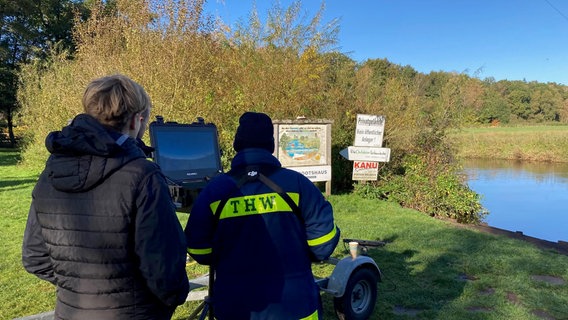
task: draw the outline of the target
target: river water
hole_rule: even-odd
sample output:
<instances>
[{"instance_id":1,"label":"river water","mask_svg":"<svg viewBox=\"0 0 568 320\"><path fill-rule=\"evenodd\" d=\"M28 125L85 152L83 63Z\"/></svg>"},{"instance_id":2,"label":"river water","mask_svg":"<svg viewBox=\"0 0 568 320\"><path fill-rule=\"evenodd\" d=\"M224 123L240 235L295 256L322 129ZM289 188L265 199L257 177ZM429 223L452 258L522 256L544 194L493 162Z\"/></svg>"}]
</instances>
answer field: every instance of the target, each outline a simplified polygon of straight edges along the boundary
<instances>
[{"instance_id":1,"label":"river water","mask_svg":"<svg viewBox=\"0 0 568 320\"><path fill-rule=\"evenodd\" d=\"M512 231L519 231L528 236L555 242L559 240L568 241L568 164L531 163L502 160L486 160L474 159L464 161L464 170L468 177L468 183L471 189L482 196L481 204L489 211L489 215L485 218L485 222L490 226Z\"/></svg>"}]
</instances>

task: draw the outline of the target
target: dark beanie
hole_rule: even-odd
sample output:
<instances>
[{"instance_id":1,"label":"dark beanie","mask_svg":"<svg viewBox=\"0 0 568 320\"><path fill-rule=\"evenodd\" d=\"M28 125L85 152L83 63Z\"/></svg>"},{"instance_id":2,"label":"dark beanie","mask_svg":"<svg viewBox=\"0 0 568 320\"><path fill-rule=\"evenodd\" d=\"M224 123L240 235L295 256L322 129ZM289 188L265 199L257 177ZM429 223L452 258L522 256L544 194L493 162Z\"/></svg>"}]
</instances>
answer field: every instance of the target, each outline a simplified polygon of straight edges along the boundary
<instances>
[{"instance_id":1,"label":"dark beanie","mask_svg":"<svg viewBox=\"0 0 568 320\"><path fill-rule=\"evenodd\" d=\"M250 112L246 112L239 118L239 126L237 129L233 145L234 149L238 152L246 148L261 148L273 153L275 146L273 134L273 126L271 118L267 115L263 113Z\"/></svg>"}]
</instances>

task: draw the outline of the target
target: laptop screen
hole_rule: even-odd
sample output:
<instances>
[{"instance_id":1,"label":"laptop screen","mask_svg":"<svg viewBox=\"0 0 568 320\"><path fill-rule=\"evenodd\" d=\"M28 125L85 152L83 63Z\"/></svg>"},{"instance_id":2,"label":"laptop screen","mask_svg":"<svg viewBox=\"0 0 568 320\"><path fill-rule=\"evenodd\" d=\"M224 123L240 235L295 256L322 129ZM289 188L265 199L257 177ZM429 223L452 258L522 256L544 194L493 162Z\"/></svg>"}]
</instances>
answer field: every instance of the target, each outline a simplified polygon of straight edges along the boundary
<instances>
[{"instance_id":1,"label":"laptop screen","mask_svg":"<svg viewBox=\"0 0 568 320\"><path fill-rule=\"evenodd\" d=\"M217 132L215 125L187 125L172 123L151 123L150 128L151 145L155 148L154 155L154 160L161 168L164 174L173 182L180 185L189 184L200 181L207 180L217 175L222 172Z\"/></svg>"}]
</instances>

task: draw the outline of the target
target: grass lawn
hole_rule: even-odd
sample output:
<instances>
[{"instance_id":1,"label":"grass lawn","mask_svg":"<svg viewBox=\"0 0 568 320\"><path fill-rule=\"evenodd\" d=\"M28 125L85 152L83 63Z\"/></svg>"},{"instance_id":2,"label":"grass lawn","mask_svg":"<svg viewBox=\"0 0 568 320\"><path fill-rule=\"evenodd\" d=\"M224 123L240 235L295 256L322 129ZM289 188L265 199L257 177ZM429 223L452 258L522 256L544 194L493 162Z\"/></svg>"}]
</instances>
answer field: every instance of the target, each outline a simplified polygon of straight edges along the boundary
<instances>
[{"instance_id":1,"label":"grass lawn","mask_svg":"<svg viewBox=\"0 0 568 320\"><path fill-rule=\"evenodd\" d=\"M333 195L328 198L334 207L336 219L344 238L388 241L386 246L370 250L369 254L378 264L385 277L379 285L379 295L373 319L568 319L568 256L551 251L539 249L528 243L502 236L486 234L469 228L459 228L448 222L434 219L413 210L404 209L392 203L363 199L353 195ZM20 260L21 242L32 190L36 176L17 166L18 154L15 150L0 149L0 210L2 231L0 235L2 246L0 267L0 319L10 319L54 310L55 288L23 271ZM185 319L195 308L197 303L187 303L176 310L175 319ZM327 319L334 319L332 297L322 294ZM190 278L206 273L207 268L190 263L187 268ZM332 266L314 264L314 273L320 277L331 274ZM341 242L333 256L343 258L347 253ZM180 220L184 226L188 215L179 214Z\"/></svg>"}]
</instances>

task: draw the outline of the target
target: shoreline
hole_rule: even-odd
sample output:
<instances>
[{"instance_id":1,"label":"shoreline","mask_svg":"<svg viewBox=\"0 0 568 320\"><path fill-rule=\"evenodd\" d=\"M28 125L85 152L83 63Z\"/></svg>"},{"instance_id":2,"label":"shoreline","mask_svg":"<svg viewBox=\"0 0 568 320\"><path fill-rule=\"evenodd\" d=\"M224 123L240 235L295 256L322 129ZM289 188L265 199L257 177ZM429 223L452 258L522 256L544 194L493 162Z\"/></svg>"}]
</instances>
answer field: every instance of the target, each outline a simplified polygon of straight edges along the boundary
<instances>
[{"instance_id":1,"label":"shoreline","mask_svg":"<svg viewBox=\"0 0 568 320\"><path fill-rule=\"evenodd\" d=\"M512 231L486 225L477 225L472 227L483 232L499 235L503 235L507 236L511 238L517 239L529 242L536 245L538 247L544 249L551 249L555 250L559 253L566 255L568 255L568 242L566 241L560 240L556 242L541 239L526 235L521 231Z\"/></svg>"},{"instance_id":2,"label":"shoreline","mask_svg":"<svg viewBox=\"0 0 568 320\"><path fill-rule=\"evenodd\" d=\"M438 218L438 219L449 222L454 225L461 228L465 228L474 229L478 231L490 234L506 236L511 238L528 242L536 246L541 249L550 250L555 250L558 254L568 255L568 241L558 240L560 241L555 242L542 239L526 235L521 231L513 231L490 226L486 224L473 225L471 224L461 224L454 220L450 219L444 219Z\"/></svg>"}]
</instances>

